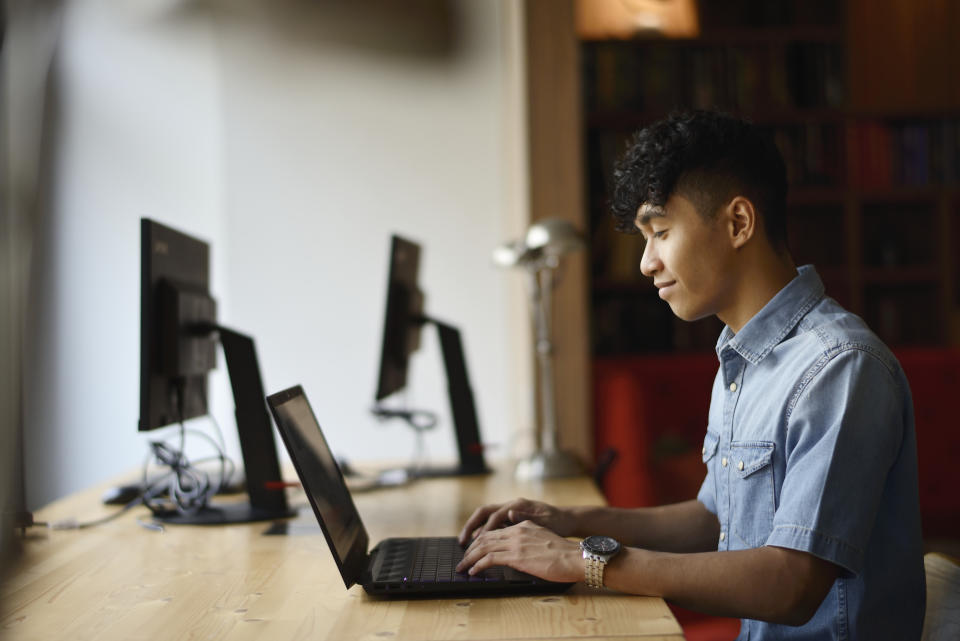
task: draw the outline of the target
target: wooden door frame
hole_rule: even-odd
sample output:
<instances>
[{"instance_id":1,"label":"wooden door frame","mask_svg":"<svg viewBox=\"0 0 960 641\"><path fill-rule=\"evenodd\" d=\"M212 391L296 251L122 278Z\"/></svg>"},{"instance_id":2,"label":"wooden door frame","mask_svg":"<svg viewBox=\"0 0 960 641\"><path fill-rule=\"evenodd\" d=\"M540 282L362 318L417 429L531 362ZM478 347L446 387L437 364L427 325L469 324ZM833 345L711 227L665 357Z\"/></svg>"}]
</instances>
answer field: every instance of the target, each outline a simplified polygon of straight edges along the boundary
<instances>
[{"instance_id":1,"label":"wooden door frame","mask_svg":"<svg viewBox=\"0 0 960 641\"><path fill-rule=\"evenodd\" d=\"M576 36L574 0L525 0L523 17L529 179L529 222L554 217L571 221L583 234L588 234L584 197L584 164L580 72L580 47ZM592 372L589 335L588 250L564 257L554 297L553 325L558 426L560 446L579 456L590 469L594 462L593 412L591 402Z\"/></svg>"}]
</instances>

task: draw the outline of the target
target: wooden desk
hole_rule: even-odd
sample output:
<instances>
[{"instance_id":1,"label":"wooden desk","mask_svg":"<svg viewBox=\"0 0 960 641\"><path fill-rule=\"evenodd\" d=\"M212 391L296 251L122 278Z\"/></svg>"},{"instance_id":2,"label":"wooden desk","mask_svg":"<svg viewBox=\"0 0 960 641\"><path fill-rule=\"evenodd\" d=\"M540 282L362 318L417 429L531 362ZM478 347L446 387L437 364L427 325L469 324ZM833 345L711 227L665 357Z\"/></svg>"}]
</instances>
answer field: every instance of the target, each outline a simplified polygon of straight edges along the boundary
<instances>
[{"instance_id":1,"label":"wooden desk","mask_svg":"<svg viewBox=\"0 0 960 641\"><path fill-rule=\"evenodd\" d=\"M681 627L661 599L591 591L580 584L558 596L388 601L368 597L359 586L346 590L325 541L301 492L292 492L291 501L302 508L286 536L264 536L268 523L210 527L167 526L163 533L144 529L136 519L150 515L142 506L111 522L90 529L62 531L30 530L15 571L2 586L0 625L5 639L126 639L310 639L392 641L588 638L594 641L635 639L682 641ZM419 481L408 486L354 495L373 543L386 536L454 535L475 506L521 495L560 504L597 504L604 500L587 478L520 484L503 472L489 476ZM85 521L110 512L98 503L103 486L55 502L35 515L45 522L72 517Z\"/></svg>"}]
</instances>

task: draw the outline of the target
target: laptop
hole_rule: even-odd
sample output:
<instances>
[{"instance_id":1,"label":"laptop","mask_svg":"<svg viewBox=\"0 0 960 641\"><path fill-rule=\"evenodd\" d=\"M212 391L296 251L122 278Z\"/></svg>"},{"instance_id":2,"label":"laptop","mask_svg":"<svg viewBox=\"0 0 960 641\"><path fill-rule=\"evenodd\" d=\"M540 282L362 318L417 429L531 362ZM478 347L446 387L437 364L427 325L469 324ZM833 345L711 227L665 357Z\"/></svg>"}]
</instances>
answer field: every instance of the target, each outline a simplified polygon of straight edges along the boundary
<instances>
[{"instance_id":1,"label":"laptop","mask_svg":"<svg viewBox=\"0 0 960 641\"><path fill-rule=\"evenodd\" d=\"M299 385L266 397L267 401L285 445L347 588L359 583L368 594L406 598L417 596L471 596L561 592L573 584L550 582L507 567L494 567L472 576L453 571L464 553L455 537L387 538L368 551L369 538L340 469L326 442L306 395Z\"/></svg>"}]
</instances>

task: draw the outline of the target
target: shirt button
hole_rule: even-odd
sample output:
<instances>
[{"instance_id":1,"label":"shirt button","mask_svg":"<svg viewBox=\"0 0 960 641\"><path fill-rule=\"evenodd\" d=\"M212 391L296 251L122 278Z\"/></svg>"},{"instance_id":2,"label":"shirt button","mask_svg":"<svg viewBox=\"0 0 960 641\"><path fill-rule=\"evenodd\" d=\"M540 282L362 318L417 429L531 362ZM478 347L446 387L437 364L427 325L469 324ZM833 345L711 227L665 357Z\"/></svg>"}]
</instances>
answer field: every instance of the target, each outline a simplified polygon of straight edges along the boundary
<instances>
[{"instance_id":1,"label":"shirt button","mask_svg":"<svg viewBox=\"0 0 960 641\"><path fill-rule=\"evenodd\" d=\"M721 463L723 467L727 467L728 463L728 460L725 456L723 459L722 457Z\"/></svg>"},{"instance_id":2,"label":"shirt button","mask_svg":"<svg viewBox=\"0 0 960 641\"><path fill-rule=\"evenodd\" d=\"M720 541L724 541L726 537L726 536L725 532L721 532L719 537L720 539Z\"/></svg>"},{"instance_id":3,"label":"shirt button","mask_svg":"<svg viewBox=\"0 0 960 641\"><path fill-rule=\"evenodd\" d=\"M744 463L741 459L741 461L739 461L737 466L738 470L742 471L744 468Z\"/></svg>"},{"instance_id":4,"label":"shirt button","mask_svg":"<svg viewBox=\"0 0 960 641\"><path fill-rule=\"evenodd\" d=\"M707 450L705 446L702 449L702 455L705 455Z\"/></svg>"},{"instance_id":5,"label":"shirt button","mask_svg":"<svg viewBox=\"0 0 960 641\"><path fill-rule=\"evenodd\" d=\"M737 388L737 384L734 382L732 382L729 387L730 391L732 392L736 392Z\"/></svg>"}]
</instances>

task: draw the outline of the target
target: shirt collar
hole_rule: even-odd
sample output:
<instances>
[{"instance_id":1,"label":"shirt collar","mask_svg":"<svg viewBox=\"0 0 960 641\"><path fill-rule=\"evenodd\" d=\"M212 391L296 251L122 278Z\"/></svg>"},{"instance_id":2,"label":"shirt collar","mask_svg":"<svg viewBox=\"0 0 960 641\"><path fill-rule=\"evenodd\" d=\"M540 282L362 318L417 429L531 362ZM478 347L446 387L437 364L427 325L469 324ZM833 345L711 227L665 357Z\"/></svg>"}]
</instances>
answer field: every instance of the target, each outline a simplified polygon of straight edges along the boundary
<instances>
[{"instance_id":1,"label":"shirt collar","mask_svg":"<svg viewBox=\"0 0 960 641\"><path fill-rule=\"evenodd\" d=\"M812 265L806 265L799 268L797 275L782 289L736 334L728 326L724 327L717 342L716 351L719 359L723 350L728 346L752 364L757 364L778 344L789 334L810 309L824 297L825 289L821 279Z\"/></svg>"}]
</instances>

